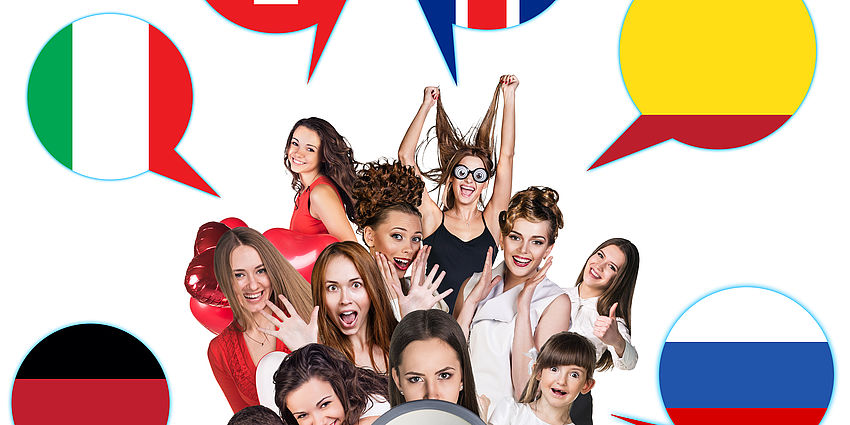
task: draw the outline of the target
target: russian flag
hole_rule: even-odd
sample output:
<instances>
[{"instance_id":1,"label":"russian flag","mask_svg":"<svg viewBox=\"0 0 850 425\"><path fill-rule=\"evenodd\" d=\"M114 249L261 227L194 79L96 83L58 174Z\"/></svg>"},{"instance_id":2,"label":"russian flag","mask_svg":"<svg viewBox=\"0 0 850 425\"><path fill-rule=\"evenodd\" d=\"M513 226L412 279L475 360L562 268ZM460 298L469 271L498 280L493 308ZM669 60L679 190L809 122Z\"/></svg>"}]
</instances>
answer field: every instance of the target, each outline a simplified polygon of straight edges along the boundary
<instances>
[{"instance_id":1,"label":"russian flag","mask_svg":"<svg viewBox=\"0 0 850 425\"><path fill-rule=\"evenodd\" d=\"M677 424L746 424L761 423L799 425L820 423L830 402L834 379L833 357L824 333L811 315L796 302L778 293L760 288L747 287L724 290L703 299L688 310L673 327L661 353L659 377L662 398L671 420Z\"/></svg>"},{"instance_id":2,"label":"russian flag","mask_svg":"<svg viewBox=\"0 0 850 425\"><path fill-rule=\"evenodd\" d=\"M454 23L459 26L476 29L501 29L519 25L535 17L548 8L556 0L455 0L455 11L456 18Z\"/></svg>"}]
</instances>

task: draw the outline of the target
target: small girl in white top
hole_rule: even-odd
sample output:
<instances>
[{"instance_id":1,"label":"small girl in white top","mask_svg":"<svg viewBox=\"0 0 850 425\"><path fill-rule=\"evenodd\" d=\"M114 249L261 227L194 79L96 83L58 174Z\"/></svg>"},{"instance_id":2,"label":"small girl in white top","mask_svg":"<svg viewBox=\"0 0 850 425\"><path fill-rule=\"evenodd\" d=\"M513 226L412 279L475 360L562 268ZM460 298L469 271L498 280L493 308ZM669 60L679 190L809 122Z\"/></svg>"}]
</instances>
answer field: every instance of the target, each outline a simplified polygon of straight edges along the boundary
<instances>
[{"instance_id":1,"label":"small girl in white top","mask_svg":"<svg viewBox=\"0 0 850 425\"><path fill-rule=\"evenodd\" d=\"M591 253L577 279L576 286L565 290L571 301L571 322L570 331L578 333L588 338L595 348L597 370L602 371L615 367L626 370L633 369L637 363L638 355L630 340L631 316L631 307L639 266L639 254L637 248L630 241L620 238L612 238L602 243ZM580 397L574 404L572 415L576 425L592 424L592 397L588 394Z\"/></svg>"},{"instance_id":2,"label":"small girl in white top","mask_svg":"<svg viewBox=\"0 0 850 425\"><path fill-rule=\"evenodd\" d=\"M594 347L587 338L572 332L562 332L552 336L543 346L533 368L533 372L518 403L511 399L504 399L494 405L494 409L489 421L489 425L573 425L570 412L573 401L581 394L588 393L595 383L592 377L596 362Z\"/></svg>"}]
</instances>

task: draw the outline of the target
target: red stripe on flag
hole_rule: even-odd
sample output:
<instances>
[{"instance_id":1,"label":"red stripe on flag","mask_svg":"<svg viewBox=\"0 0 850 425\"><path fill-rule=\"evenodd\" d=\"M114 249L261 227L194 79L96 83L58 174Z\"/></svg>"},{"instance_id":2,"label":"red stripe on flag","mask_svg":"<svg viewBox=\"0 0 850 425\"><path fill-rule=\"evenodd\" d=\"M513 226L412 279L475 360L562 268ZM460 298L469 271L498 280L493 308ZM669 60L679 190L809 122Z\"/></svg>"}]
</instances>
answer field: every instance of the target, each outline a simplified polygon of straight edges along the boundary
<instances>
[{"instance_id":1,"label":"red stripe on flag","mask_svg":"<svg viewBox=\"0 0 850 425\"><path fill-rule=\"evenodd\" d=\"M770 424L775 425L818 425L828 409L824 408L668 408L667 412L674 424L701 425L714 425L719 424L734 425Z\"/></svg>"},{"instance_id":2,"label":"red stripe on flag","mask_svg":"<svg viewBox=\"0 0 850 425\"><path fill-rule=\"evenodd\" d=\"M167 384L164 379L17 379L13 386L11 403L13 420L16 425L57 424L83 423L91 425L109 425L116 424L139 425L165 425L168 419L169 407L169 397Z\"/></svg>"},{"instance_id":3,"label":"red stripe on flag","mask_svg":"<svg viewBox=\"0 0 850 425\"><path fill-rule=\"evenodd\" d=\"M504 0L468 0L468 28L479 29L500 29L507 27L507 2ZM457 0L461 2L466 0Z\"/></svg>"}]
</instances>

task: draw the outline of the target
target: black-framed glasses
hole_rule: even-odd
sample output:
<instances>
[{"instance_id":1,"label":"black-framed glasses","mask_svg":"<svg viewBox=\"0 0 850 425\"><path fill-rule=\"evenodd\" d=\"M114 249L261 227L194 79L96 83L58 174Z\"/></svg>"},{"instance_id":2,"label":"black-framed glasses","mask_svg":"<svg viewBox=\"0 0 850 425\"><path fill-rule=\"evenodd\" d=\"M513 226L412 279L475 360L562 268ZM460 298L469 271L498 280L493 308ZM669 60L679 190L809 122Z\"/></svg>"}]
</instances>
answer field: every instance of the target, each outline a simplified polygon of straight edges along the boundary
<instances>
[{"instance_id":1,"label":"black-framed glasses","mask_svg":"<svg viewBox=\"0 0 850 425\"><path fill-rule=\"evenodd\" d=\"M459 164L454 167L453 171L453 175L455 178L463 180L471 173L474 181L478 183L483 183L487 181L489 177L489 174L485 168L479 168L471 170L463 164Z\"/></svg>"}]
</instances>

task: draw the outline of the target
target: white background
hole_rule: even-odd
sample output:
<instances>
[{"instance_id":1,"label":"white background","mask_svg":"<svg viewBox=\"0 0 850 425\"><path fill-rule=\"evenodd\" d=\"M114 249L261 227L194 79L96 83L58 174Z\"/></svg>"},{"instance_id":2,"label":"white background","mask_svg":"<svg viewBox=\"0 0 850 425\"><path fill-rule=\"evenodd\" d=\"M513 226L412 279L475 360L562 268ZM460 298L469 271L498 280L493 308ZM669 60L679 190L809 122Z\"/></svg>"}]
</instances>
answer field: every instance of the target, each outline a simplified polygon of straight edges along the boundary
<instances>
[{"instance_id":1,"label":"white background","mask_svg":"<svg viewBox=\"0 0 850 425\"><path fill-rule=\"evenodd\" d=\"M2 258L5 332L0 385L8 401L18 366L34 344L57 329L79 322L109 323L128 331L146 343L162 364L169 382L172 424L225 423L232 414L209 369L205 350L213 335L198 324L189 311L183 279L199 224L235 215L260 231L288 225L293 203L290 179L282 164L284 140L295 119L315 115L328 119L352 144L358 161L392 156L428 85L441 84L443 100L455 123L467 129L482 115L501 73L519 75L514 191L532 185L548 185L560 191L566 226L556 244L551 279L571 286L589 251L605 238L622 235L638 245L643 260L633 307L633 339L641 356L636 370L601 373L594 394L596 424L623 423L609 416L611 412L669 425L657 387L658 357L669 328L687 307L706 294L731 285L752 284L778 289L806 306L824 327L836 359L846 358L850 343L842 312L847 309L848 218L847 186L850 176L846 127L850 44L847 1L809 0L818 42L817 70L808 96L795 116L771 137L753 145L730 151L699 150L671 141L587 173L586 169L638 115L622 83L618 59L619 30L630 1L586 2L560 0L538 18L520 27L499 31L455 30L459 83L455 87L416 0L390 1L350 0L345 7L309 85L305 84L315 29L277 36L246 31L221 17L202 0L184 1L9 1L0 6L0 76L1 140ZM31 129L26 106L26 85L34 58L53 34L77 18L100 12L120 12L146 19L171 38L186 59L194 86L193 116L178 151L222 195L219 199L151 173L123 181L104 182L82 177L63 167L45 151ZM836 361L836 386L825 424L841 424L850 421L845 373ZM806 391L797 381L806 375L806 365L791 364L786 371L789 391ZM718 367L717 378L736 383ZM761 326L771 327L771 316L764 314Z\"/></svg>"}]
</instances>

